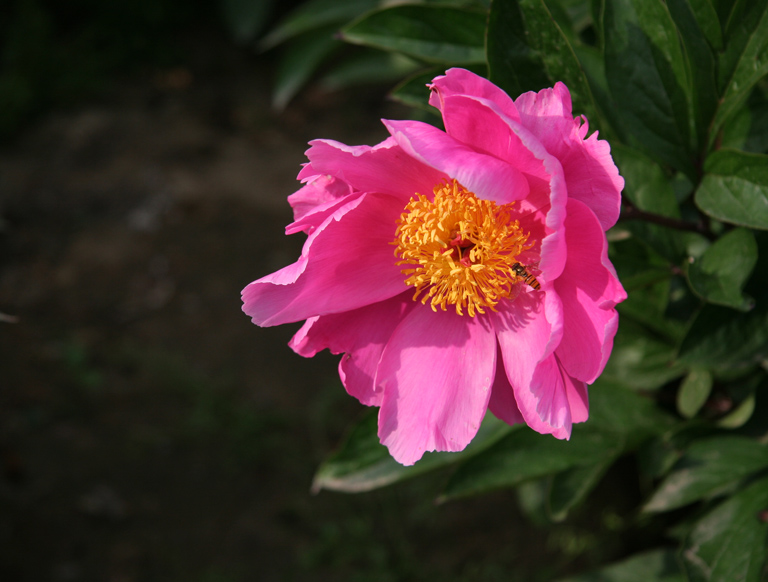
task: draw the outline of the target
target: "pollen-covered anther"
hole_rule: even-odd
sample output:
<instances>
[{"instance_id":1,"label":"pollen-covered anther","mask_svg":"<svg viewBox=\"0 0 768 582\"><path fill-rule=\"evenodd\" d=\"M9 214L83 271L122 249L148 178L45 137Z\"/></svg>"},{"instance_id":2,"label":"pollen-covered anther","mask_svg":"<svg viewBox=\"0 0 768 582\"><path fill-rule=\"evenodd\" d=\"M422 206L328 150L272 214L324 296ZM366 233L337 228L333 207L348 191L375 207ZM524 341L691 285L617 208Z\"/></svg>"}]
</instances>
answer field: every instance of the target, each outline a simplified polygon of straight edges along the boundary
<instances>
[{"instance_id":1,"label":"pollen-covered anther","mask_svg":"<svg viewBox=\"0 0 768 582\"><path fill-rule=\"evenodd\" d=\"M499 205L492 201L480 199L453 180L435 185L433 200L419 193L411 199L398 221L395 240L397 264L407 266L402 271L406 278L406 283L415 287L414 301L420 296L423 304L429 301L434 312L439 307L445 311L448 305L454 305L458 315L466 313L472 317L477 313L483 314L486 307L493 310L501 299L511 296L514 287L522 278L513 266L519 265L518 256L533 245L527 243L530 234L522 232L518 221L512 218L513 203Z\"/></svg>"}]
</instances>

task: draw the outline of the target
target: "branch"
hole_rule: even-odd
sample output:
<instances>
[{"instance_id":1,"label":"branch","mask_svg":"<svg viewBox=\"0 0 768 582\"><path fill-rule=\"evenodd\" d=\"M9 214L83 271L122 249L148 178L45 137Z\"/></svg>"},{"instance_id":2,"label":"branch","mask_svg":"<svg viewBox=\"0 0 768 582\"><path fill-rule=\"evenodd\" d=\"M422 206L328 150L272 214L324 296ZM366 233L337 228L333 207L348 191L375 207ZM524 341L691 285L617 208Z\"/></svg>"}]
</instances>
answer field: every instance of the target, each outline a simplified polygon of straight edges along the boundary
<instances>
[{"instance_id":1,"label":"branch","mask_svg":"<svg viewBox=\"0 0 768 582\"><path fill-rule=\"evenodd\" d=\"M694 232L701 234L711 240L715 240L717 238L704 221L694 222L686 221L640 210L625 200L621 208L620 221L635 220L639 220L678 230Z\"/></svg>"}]
</instances>

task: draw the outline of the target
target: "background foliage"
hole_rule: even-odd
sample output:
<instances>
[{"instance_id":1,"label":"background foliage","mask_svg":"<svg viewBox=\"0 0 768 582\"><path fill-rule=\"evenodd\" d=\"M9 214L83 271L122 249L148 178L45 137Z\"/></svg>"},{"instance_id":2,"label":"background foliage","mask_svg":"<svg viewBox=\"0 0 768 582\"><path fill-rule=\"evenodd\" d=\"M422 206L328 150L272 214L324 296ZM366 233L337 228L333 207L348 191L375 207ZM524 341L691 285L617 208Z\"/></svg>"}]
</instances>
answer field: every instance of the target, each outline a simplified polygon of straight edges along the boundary
<instances>
[{"instance_id":1,"label":"background foliage","mask_svg":"<svg viewBox=\"0 0 768 582\"><path fill-rule=\"evenodd\" d=\"M281 46L284 51L273 102L282 107L310 78L331 87L372 78L400 78L390 96L423 111L429 110L424 83L451 66L463 66L485 75L513 96L564 81L572 92L575 113L587 115L592 129L611 141L614 157L626 182L620 223L608 233L611 258L630 297L620 307L621 323L610 363L590 392L591 420L575 427L568 443L488 418L470 447L458 454L432 453L411 468L394 463L376 437L375 410L350 430L345 443L318 469L314 488L353 492L368 491L447 466L454 467L438 498L444 501L515 486L531 519L561 521L585 501L613 463L630 461L645 499L635 518L640 526L664 528L667 545L644 550L598 572L571 579L582 581L679 580L723 582L767 580L768 490L768 130L768 0L519 0L408 2L308 0L263 38L262 47Z\"/></svg>"}]
</instances>

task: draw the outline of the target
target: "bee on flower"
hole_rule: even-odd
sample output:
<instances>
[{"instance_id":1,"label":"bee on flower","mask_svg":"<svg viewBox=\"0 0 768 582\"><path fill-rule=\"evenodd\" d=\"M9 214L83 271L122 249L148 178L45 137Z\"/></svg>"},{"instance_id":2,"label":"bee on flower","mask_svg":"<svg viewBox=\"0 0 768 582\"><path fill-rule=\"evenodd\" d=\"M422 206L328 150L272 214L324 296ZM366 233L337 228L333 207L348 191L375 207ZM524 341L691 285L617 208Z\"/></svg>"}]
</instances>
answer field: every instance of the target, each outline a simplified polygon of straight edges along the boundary
<instances>
[{"instance_id":1,"label":"bee on flower","mask_svg":"<svg viewBox=\"0 0 768 582\"><path fill-rule=\"evenodd\" d=\"M513 99L487 80L463 69L451 69L431 83L430 103L441 111L446 131L418 121L383 121L391 136L376 146L349 146L330 140L313 140L307 154L309 161L297 176L305 185L289 197L295 219L285 232L308 234L298 261L250 284L243 290L243 309L257 325L268 326L306 320L289 344L298 354L309 357L324 349L345 354L338 367L346 391L366 405L379 407L379 438L398 462L412 465L427 451L460 451L473 439L487 410L507 423L525 423L538 432L569 439L572 424L588 419L588 386L601 374L611 351L619 320L615 306L627 297L608 258L605 231L617 221L623 181L611 157L609 144L588 133L586 118L572 116L570 95L564 84Z\"/></svg>"}]
</instances>

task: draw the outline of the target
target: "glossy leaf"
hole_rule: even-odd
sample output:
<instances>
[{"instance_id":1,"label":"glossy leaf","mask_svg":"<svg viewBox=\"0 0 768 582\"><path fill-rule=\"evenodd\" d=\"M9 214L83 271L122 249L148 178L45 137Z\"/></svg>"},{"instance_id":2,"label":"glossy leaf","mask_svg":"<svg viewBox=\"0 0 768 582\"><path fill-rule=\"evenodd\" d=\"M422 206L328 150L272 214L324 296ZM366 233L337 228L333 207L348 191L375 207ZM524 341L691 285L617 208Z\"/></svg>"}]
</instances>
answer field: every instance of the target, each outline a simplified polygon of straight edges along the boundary
<instances>
[{"instance_id":1,"label":"glossy leaf","mask_svg":"<svg viewBox=\"0 0 768 582\"><path fill-rule=\"evenodd\" d=\"M460 65L485 63L485 37L486 15L484 11L443 6L421 5L397 5L392 7L371 12L342 29L342 38L349 42L402 53L427 62Z\"/></svg>"},{"instance_id":2,"label":"glossy leaf","mask_svg":"<svg viewBox=\"0 0 768 582\"><path fill-rule=\"evenodd\" d=\"M552 85L552 81L547 75L541 56L529 45L523 17L518 1L492 0L491 7L488 17L487 50L487 61L489 69L489 79L514 97L530 90L537 90Z\"/></svg>"},{"instance_id":3,"label":"glossy leaf","mask_svg":"<svg viewBox=\"0 0 768 582\"><path fill-rule=\"evenodd\" d=\"M613 100L621 108L622 122L627 132L643 146L649 154L691 176L696 176L692 161L689 113L690 105L690 82L678 37L678 31L664 3L641 0L606 0L603 19L605 50L606 75Z\"/></svg>"},{"instance_id":4,"label":"glossy leaf","mask_svg":"<svg viewBox=\"0 0 768 582\"><path fill-rule=\"evenodd\" d=\"M678 508L702 499L710 498L726 490L743 479L768 466L768 446L749 438L733 436L702 439L694 442L689 448L670 474L664 479L644 508L645 511L654 512L667 511Z\"/></svg>"},{"instance_id":5,"label":"glossy leaf","mask_svg":"<svg viewBox=\"0 0 768 582\"><path fill-rule=\"evenodd\" d=\"M717 34L717 17L713 7L703 2L693 2L689 0L667 0L666 4L678 30L684 50L683 55L691 85L691 95L692 117L694 129L694 141L697 153L705 151L708 142L710 125L715 113L719 97L715 80L716 72L715 54L702 27L701 20L711 36Z\"/></svg>"},{"instance_id":6,"label":"glossy leaf","mask_svg":"<svg viewBox=\"0 0 768 582\"><path fill-rule=\"evenodd\" d=\"M701 210L710 216L722 221L759 229L768 229L768 156L760 154L753 154L732 150L719 150L708 157L704 165L705 175L695 195L695 201Z\"/></svg>"},{"instance_id":7,"label":"glossy leaf","mask_svg":"<svg viewBox=\"0 0 768 582\"><path fill-rule=\"evenodd\" d=\"M474 456L517 428L512 427L488 414L484 420L476 436L464 451L456 453L426 453L422 459L412 466L403 466L395 461L384 446L380 444L377 434L377 417L378 409L374 409L368 412L362 420L354 426L340 448L327 459L319 468L314 478L313 491L325 489L347 492L360 492L374 490Z\"/></svg>"},{"instance_id":8,"label":"glossy leaf","mask_svg":"<svg viewBox=\"0 0 768 582\"><path fill-rule=\"evenodd\" d=\"M709 247L702 256L691 263L687 272L688 279L692 289L706 301L744 311L749 311L755 304L751 299L743 297L742 290L753 270L757 261L757 245L751 231L740 228L728 232Z\"/></svg>"},{"instance_id":9,"label":"glossy leaf","mask_svg":"<svg viewBox=\"0 0 768 582\"><path fill-rule=\"evenodd\" d=\"M552 14L545 0L509 0L508 3L518 2L527 33L526 38L529 45L541 55L542 62L550 79L564 82L571 92L574 114L585 114L596 129L604 125L600 120L585 73L575 54L571 42ZM557 2L549 2L555 7Z\"/></svg>"},{"instance_id":10,"label":"glossy leaf","mask_svg":"<svg viewBox=\"0 0 768 582\"><path fill-rule=\"evenodd\" d=\"M668 549L660 549L635 555L618 563L612 564L594 572L560 580L557 582L686 582L677 560L675 551Z\"/></svg>"},{"instance_id":11,"label":"glossy leaf","mask_svg":"<svg viewBox=\"0 0 768 582\"><path fill-rule=\"evenodd\" d=\"M712 375L709 371L699 368L694 368L688 374L681 384L677 394L677 408L681 415L686 418L691 418L696 415L707 400L711 392L713 381Z\"/></svg>"},{"instance_id":12,"label":"glossy leaf","mask_svg":"<svg viewBox=\"0 0 768 582\"><path fill-rule=\"evenodd\" d=\"M759 582L764 579L763 575L768 555L768 545L766 541L768 534L768 521L761 519L761 513L768 508L768 478L763 478L719 505L696 523L684 543L682 556L685 569L691 582Z\"/></svg>"},{"instance_id":13,"label":"glossy leaf","mask_svg":"<svg viewBox=\"0 0 768 582\"><path fill-rule=\"evenodd\" d=\"M721 54L718 65L718 80L721 99L713 123L713 131L710 137L710 143L716 139L718 130L731 119L741 106L745 103L756 83L768 73L768 3L763 0L753 2L736 2L729 21L725 51Z\"/></svg>"}]
</instances>

